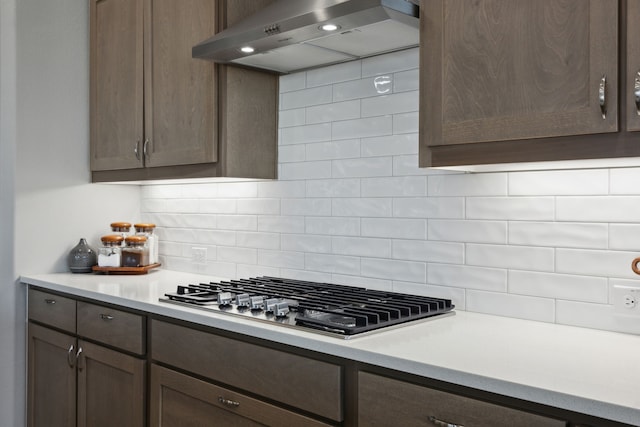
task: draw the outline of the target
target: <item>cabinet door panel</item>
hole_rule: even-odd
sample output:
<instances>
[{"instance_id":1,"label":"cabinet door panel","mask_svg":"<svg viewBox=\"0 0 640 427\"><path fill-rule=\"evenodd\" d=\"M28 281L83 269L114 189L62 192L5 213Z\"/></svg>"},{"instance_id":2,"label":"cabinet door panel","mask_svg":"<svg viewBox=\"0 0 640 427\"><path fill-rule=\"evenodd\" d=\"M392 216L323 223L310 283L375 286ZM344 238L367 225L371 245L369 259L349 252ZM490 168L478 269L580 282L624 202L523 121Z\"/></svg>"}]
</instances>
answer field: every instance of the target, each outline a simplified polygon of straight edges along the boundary
<instances>
[{"instance_id":1,"label":"cabinet door panel","mask_svg":"<svg viewBox=\"0 0 640 427\"><path fill-rule=\"evenodd\" d=\"M83 350L78 361L78 427L109 427L113 426L130 427L144 427L145 411L144 395L145 385L145 361L80 340L77 346Z\"/></svg>"},{"instance_id":2,"label":"cabinet door panel","mask_svg":"<svg viewBox=\"0 0 640 427\"><path fill-rule=\"evenodd\" d=\"M45 328L29 322L28 329L29 334L28 351L28 427L72 427L76 425L76 372L73 357L69 358L69 354L75 355L76 341L74 337Z\"/></svg>"},{"instance_id":3,"label":"cabinet door panel","mask_svg":"<svg viewBox=\"0 0 640 427\"><path fill-rule=\"evenodd\" d=\"M609 0L569 0L560 2L555 0L482 0L471 2L464 0L423 1L421 27L421 166L429 166L426 146L448 145L609 132L617 132L617 9ZM598 94L602 76L606 77L606 115L603 120Z\"/></svg>"},{"instance_id":4,"label":"cabinet door panel","mask_svg":"<svg viewBox=\"0 0 640 427\"><path fill-rule=\"evenodd\" d=\"M143 140L143 15L142 0L91 0L91 167L92 171L138 168L143 166L141 153ZM135 148L138 148L140 155L136 157Z\"/></svg>"},{"instance_id":5,"label":"cabinet door panel","mask_svg":"<svg viewBox=\"0 0 640 427\"><path fill-rule=\"evenodd\" d=\"M437 420L454 425L481 427L565 427L567 422L537 415L432 389L360 371L358 383L358 424L369 427L398 425L431 427L438 424Z\"/></svg>"},{"instance_id":6,"label":"cabinet door panel","mask_svg":"<svg viewBox=\"0 0 640 427\"><path fill-rule=\"evenodd\" d=\"M145 164L150 167L213 162L217 160L216 113L216 70L214 62L190 58L192 46L214 34L216 29L216 2L211 0L149 0L147 7L147 48L145 52L145 137L150 140Z\"/></svg>"},{"instance_id":7,"label":"cabinet door panel","mask_svg":"<svg viewBox=\"0 0 640 427\"><path fill-rule=\"evenodd\" d=\"M640 91L640 27L637 22L640 22L640 0L627 0L627 35L626 39L627 43L627 69L626 92L623 97L626 99L627 117L627 130L632 131L640 131L640 98L636 100L636 90L635 86L638 85L638 91Z\"/></svg>"}]
</instances>

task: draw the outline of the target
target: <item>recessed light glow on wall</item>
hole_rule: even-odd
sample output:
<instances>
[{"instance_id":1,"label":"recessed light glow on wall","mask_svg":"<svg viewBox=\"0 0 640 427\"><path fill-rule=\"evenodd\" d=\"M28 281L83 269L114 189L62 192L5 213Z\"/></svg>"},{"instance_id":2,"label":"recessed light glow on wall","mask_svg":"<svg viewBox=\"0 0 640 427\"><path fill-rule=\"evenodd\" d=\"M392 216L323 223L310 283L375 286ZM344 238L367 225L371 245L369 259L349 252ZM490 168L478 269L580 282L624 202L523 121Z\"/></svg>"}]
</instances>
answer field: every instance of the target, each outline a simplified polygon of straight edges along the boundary
<instances>
[{"instance_id":1,"label":"recessed light glow on wall","mask_svg":"<svg viewBox=\"0 0 640 427\"><path fill-rule=\"evenodd\" d=\"M256 50L255 49L249 46L244 46L243 48L242 46L240 50L244 53L252 53Z\"/></svg>"},{"instance_id":2,"label":"recessed light glow on wall","mask_svg":"<svg viewBox=\"0 0 640 427\"><path fill-rule=\"evenodd\" d=\"M330 24L324 24L319 27L321 30L329 32L338 30L341 27L339 26L334 24Z\"/></svg>"}]
</instances>

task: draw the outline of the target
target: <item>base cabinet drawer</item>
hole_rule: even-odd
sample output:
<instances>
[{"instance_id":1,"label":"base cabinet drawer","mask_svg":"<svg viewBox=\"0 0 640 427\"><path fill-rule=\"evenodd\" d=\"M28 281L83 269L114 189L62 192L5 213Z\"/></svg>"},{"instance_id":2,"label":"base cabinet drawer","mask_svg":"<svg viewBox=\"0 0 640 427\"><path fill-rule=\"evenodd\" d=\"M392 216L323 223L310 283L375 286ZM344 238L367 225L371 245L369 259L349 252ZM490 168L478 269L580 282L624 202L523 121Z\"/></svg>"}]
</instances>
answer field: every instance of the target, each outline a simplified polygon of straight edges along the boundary
<instances>
[{"instance_id":1,"label":"base cabinet drawer","mask_svg":"<svg viewBox=\"0 0 640 427\"><path fill-rule=\"evenodd\" d=\"M242 390L339 422L343 420L342 395L342 370L341 366L205 332L153 319L151 325L151 355L154 360Z\"/></svg>"},{"instance_id":2,"label":"base cabinet drawer","mask_svg":"<svg viewBox=\"0 0 640 427\"><path fill-rule=\"evenodd\" d=\"M145 354L144 327L145 317L141 315L118 310L108 307L80 301L77 304L77 335L84 337L133 353L140 355Z\"/></svg>"},{"instance_id":3,"label":"base cabinet drawer","mask_svg":"<svg viewBox=\"0 0 640 427\"><path fill-rule=\"evenodd\" d=\"M210 425L235 426L321 427L329 425L244 395L160 366L151 365L150 404L150 425L158 427L166 427L179 426L185 427Z\"/></svg>"},{"instance_id":4,"label":"base cabinet drawer","mask_svg":"<svg viewBox=\"0 0 640 427\"><path fill-rule=\"evenodd\" d=\"M565 427L567 422L546 417L429 388L364 372L358 372L358 425L370 427L377 426L426 426L508 427Z\"/></svg>"},{"instance_id":5,"label":"base cabinet drawer","mask_svg":"<svg viewBox=\"0 0 640 427\"><path fill-rule=\"evenodd\" d=\"M28 315L30 319L37 321L51 327L57 328L75 334L76 330L76 301L73 299L30 288L28 289Z\"/></svg>"}]
</instances>

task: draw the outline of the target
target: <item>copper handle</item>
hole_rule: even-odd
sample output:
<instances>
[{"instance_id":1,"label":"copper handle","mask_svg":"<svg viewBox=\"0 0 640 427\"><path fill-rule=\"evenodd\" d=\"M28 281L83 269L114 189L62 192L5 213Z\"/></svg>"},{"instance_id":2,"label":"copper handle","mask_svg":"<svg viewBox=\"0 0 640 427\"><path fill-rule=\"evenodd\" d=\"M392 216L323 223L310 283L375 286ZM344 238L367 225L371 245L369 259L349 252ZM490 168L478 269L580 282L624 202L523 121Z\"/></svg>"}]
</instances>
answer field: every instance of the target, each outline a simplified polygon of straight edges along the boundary
<instances>
[{"instance_id":1,"label":"copper handle","mask_svg":"<svg viewBox=\"0 0 640 427\"><path fill-rule=\"evenodd\" d=\"M640 270L638 267L638 263L640 263L640 257L636 257L632 262L631 267L634 272L635 273L639 275L640 275Z\"/></svg>"}]
</instances>

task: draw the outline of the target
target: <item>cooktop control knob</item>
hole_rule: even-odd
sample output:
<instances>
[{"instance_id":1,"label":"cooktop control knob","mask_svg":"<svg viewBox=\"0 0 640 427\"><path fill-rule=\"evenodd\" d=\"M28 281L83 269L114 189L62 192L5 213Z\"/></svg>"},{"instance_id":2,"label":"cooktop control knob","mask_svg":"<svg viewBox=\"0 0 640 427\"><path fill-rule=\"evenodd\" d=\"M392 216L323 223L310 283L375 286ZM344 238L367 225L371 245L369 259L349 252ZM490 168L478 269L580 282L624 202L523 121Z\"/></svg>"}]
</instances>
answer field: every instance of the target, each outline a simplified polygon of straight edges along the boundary
<instances>
[{"instance_id":1,"label":"cooktop control knob","mask_svg":"<svg viewBox=\"0 0 640 427\"><path fill-rule=\"evenodd\" d=\"M279 299L275 298L265 299L265 311L274 313L276 306L280 301Z\"/></svg>"},{"instance_id":2,"label":"cooktop control knob","mask_svg":"<svg viewBox=\"0 0 640 427\"><path fill-rule=\"evenodd\" d=\"M290 310L287 302L280 302L275 305L274 315L277 317L286 317L288 314Z\"/></svg>"},{"instance_id":3,"label":"cooktop control knob","mask_svg":"<svg viewBox=\"0 0 640 427\"><path fill-rule=\"evenodd\" d=\"M254 296L250 297L250 309L255 311L264 310L265 306L264 297L262 296Z\"/></svg>"},{"instance_id":4,"label":"cooktop control knob","mask_svg":"<svg viewBox=\"0 0 640 427\"><path fill-rule=\"evenodd\" d=\"M246 293L242 293L244 294L238 294L236 297L236 303L238 307L242 307L246 308L249 307L250 303L250 295Z\"/></svg>"},{"instance_id":5,"label":"cooktop control knob","mask_svg":"<svg viewBox=\"0 0 640 427\"><path fill-rule=\"evenodd\" d=\"M217 301L219 305L230 305L233 299L232 296L233 295L229 292L221 292L217 294Z\"/></svg>"}]
</instances>

